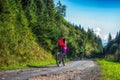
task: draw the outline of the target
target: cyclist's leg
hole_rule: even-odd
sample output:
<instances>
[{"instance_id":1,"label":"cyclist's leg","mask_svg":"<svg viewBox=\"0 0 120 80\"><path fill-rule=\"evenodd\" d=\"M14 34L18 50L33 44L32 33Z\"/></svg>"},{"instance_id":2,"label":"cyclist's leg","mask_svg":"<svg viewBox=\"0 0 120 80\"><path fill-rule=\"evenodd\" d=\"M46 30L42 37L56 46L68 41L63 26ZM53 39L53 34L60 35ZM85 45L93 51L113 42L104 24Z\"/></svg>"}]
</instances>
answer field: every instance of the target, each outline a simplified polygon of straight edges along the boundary
<instances>
[{"instance_id":1,"label":"cyclist's leg","mask_svg":"<svg viewBox=\"0 0 120 80\"><path fill-rule=\"evenodd\" d=\"M59 57L58 55L59 61L59 65L62 61L62 48L63 47L59 46L59 52L58 50L59 53Z\"/></svg>"},{"instance_id":2,"label":"cyclist's leg","mask_svg":"<svg viewBox=\"0 0 120 80\"><path fill-rule=\"evenodd\" d=\"M62 54L61 52L62 57L61 55L61 60L64 66L65 66L65 60L64 62L65 56L64 51L64 47L61 48L62 52L61 50Z\"/></svg>"},{"instance_id":3,"label":"cyclist's leg","mask_svg":"<svg viewBox=\"0 0 120 80\"><path fill-rule=\"evenodd\" d=\"M61 58L60 54L62 53L60 53L61 49L59 45L58 47L58 50L56 54L56 61L58 68L59 66L59 65L61 62Z\"/></svg>"},{"instance_id":4,"label":"cyclist's leg","mask_svg":"<svg viewBox=\"0 0 120 80\"><path fill-rule=\"evenodd\" d=\"M56 57L56 63L59 68L59 57L57 52Z\"/></svg>"}]
</instances>

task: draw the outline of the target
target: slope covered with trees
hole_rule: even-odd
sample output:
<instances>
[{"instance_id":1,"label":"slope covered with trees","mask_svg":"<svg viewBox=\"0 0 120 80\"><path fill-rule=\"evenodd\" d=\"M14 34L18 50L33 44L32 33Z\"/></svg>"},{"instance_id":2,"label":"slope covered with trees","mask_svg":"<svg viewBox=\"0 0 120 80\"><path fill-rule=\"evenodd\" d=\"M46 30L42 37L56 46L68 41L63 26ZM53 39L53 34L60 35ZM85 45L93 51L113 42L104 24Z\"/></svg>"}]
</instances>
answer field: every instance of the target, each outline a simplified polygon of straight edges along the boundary
<instances>
[{"instance_id":1,"label":"slope covered with trees","mask_svg":"<svg viewBox=\"0 0 120 80\"><path fill-rule=\"evenodd\" d=\"M120 32L117 32L115 39L111 39L111 35L109 33L108 43L106 47L104 48L105 56L107 59L114 61L116 61L120 62Z\"/></svg>"},{"instance_id":2,"label":"slope covered with trees","mask_svg":"<svg viewBox=\"0 0 120 80\"><path fill-rule=\"evenodd\" d=\"M46 60L48 61L52 59L52 56L50 56L50 52L49 54L42 45L39 44L41 44L49 46L49 45L51 42L49 38L49 35L51 35L54 33L53 29L55 24L54 23L55 19L53 17L54 13L50 12L55 10L50 10L55 7L49 3L51 3L51 0L49 2L45 2L42 0L3 0L5 1L0 0L0 39L0 65L9 65L13 64L18 65L22 63L29 63L33 61L37 61ZM46 38L47 41L43 40ZM45 32L47 34L44 34ZM50 4L47 4L48 3ZM44 33L43 32L44 30Z\"/></svg>"},{"instance_id":3,"label":"slope covered with trees","mask_svg":"<svg viewBox=\"0 0 120 80\"><path fill-rule=\"evenodd\" d=\"M59 4L56 8L54 5L53 0L0 0L0 66L18 65L25 64L27 65L28 64L32 62L39 61L39 62L44 61L49 61L53 59L54 59L55 50L55 44L57 43L57 39L61 36L64 36L67 40L68 41L69 53L68 52L69 57L73 57L78 56L78 47L79 49L80 45L83 45L85 49L85 55L89 57L94 56L97 54L102 52L102 46L101 39L97 36L94 33L90 28L87 32L80 26L77 26L70 23L65 20L63 16L65 16L65 14L64 12L66 8L67 7L63 6L62 11L58 12L57 7L59 8L60 5Z\"/></svg>"}]
</instances>

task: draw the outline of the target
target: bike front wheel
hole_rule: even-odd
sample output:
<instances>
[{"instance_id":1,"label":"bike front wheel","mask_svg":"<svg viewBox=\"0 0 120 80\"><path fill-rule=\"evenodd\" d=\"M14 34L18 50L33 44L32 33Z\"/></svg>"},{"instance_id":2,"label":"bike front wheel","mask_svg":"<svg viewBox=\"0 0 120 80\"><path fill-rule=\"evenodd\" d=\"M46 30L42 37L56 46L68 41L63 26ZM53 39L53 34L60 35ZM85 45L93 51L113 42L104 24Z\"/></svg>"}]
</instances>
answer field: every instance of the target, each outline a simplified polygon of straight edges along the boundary
<instances>
[{"instance_id":1,"label":"bike front wheel","mask_svg":"<svg viewBox=\"0 0 120 80\"><path fill-rule=\"evenodd\" d=\"M56 55L56 63L59 68L61 61L60 57L60 53L58 52Z\"/></svg>"}]
</instances>

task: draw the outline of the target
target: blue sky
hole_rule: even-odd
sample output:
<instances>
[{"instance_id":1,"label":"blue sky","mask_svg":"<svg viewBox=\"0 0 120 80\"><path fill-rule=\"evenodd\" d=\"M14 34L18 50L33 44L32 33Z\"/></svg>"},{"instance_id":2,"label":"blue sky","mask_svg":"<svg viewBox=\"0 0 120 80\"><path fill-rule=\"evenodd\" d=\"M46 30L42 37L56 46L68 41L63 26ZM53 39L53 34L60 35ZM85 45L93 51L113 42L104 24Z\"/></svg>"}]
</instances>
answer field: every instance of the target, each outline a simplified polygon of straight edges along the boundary
<instances>
[{"instance_id":1,"label":"blue sky","mask_svg":"<svg viewBox=\"0 0 120 80\"><path fill-rule=\"evenodd\" d=\"M107 40L107 37L110 32L114 38L115 34L116 36L116 34L120 29L120 0L60 0L62 4L66 5L67 6L66 15L65 19L70 22L76 24L81 24L82 27L84 27L84 29L92 28L98 36L99 35L102 39L103 40ZM59 1L58 0L54 0L55 3Z\"/></svg>"}]
</instances>

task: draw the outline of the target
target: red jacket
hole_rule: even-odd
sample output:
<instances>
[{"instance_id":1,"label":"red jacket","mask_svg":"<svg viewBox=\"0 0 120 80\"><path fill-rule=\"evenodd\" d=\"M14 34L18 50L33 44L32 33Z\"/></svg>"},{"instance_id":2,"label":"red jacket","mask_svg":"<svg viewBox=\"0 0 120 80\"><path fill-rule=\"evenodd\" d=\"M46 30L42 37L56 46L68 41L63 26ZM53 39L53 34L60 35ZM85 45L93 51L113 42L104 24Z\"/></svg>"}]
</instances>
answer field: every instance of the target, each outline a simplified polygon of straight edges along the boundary
<instances>
[{"instance_id":1,"label":"red jacket","mask_svg":"<svg viewBox=\"0 0 120 80\"><path fill-rule=\"evenodd\" d=\"M64 47L65 45L65 44L62 39L59 39L58 42L59 46Z\"/></svg>"}]
</instances>

